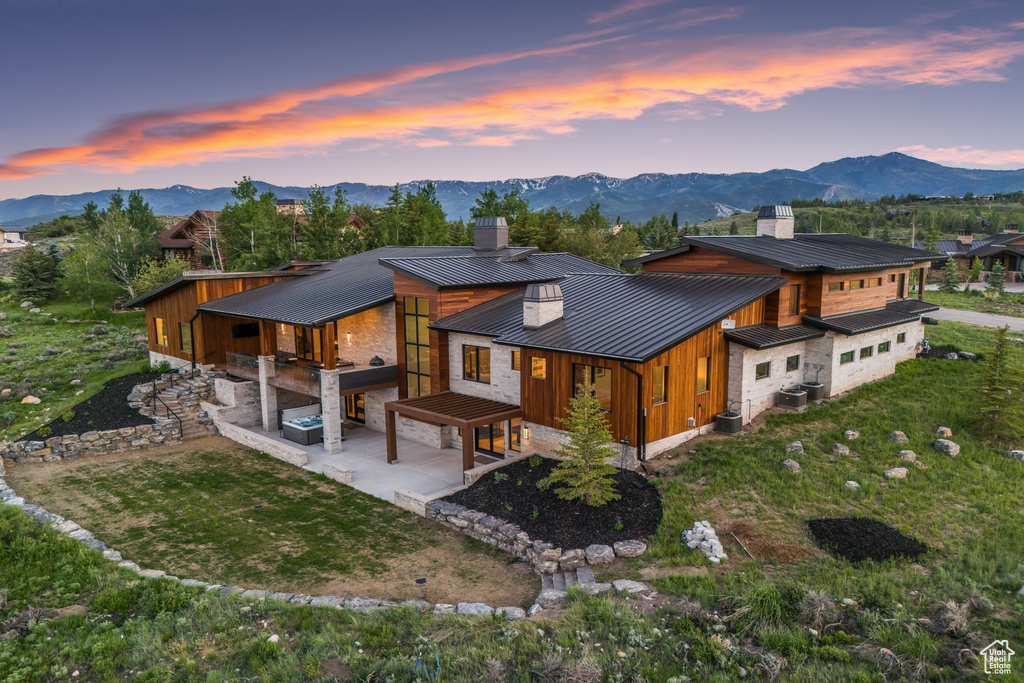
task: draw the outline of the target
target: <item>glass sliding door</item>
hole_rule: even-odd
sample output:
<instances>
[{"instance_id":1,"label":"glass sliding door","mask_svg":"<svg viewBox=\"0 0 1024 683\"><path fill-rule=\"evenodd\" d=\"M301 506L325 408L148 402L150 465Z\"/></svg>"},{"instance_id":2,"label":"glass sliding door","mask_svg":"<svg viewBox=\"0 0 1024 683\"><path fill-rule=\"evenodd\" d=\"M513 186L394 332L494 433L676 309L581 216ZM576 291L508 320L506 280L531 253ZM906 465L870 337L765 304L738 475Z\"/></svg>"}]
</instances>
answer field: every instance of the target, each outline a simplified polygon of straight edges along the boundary
<instances>
[{"instance_id":1,"label":"glass sliding door","mask_svg":"<svg viewBox=\"0 0 1024 683\"><path fill-rule=\"evenodd\" d=\"M505 458L505 444L504 423L500 422L481 427L475 428L476 444L476 451L501 458Z\"/></svg>"},{"instance_id":2,"label":"glass sliding door","mask_svg":"<svg viewBox=\"0 0 1024 683\"><path fill-rule=\"evenodd\" d=\"M346 419L351 421L365 424L365 399L363 393L345 395L346 414Z\"/></svg>"}]
</instances>

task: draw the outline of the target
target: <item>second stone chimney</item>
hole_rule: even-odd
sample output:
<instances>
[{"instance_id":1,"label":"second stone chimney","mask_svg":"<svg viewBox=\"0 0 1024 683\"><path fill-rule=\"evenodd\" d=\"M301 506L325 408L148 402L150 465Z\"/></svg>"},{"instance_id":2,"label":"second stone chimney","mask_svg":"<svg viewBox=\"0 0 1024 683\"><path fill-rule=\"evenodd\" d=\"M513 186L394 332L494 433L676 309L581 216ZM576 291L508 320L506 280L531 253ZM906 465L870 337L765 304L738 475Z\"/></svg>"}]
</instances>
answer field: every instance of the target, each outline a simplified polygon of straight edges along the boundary
<instances>
[{"instance_id":1,"label":"second stone chimney","mask_svg":"<svg viewBox=\"0 0 1024 683\"><path fill-rule=\"evenodd\" d=\"M794 235L794 216L791 206L776 205L774 206L761 206L757 218L757 235L773 237L777 239L792 239Z\"/></svg>"},{"instance_id":2,"label":"second stone chimney","mask_svg":"<svg viewBox=\"0 0 1024 683\"><path fill-rule=\"evenodd\" d=\"M958 235L958 240L961 244L968 245L972 245L974 240L972 233L968 230L961 230Z\"/></svg>"},{"instance_id":3,"label":"second stone chimney","mask_svg":"<svg viewBox=\"0 0 1024 683\"><path fill-rule=\"evenodd\" d=\"M496 250L508 248L508 229L505 217L481 217L476 219L474 227L474 249L479 250Z\"/></svg>"},{"instance_id":4,"label":"second stone chimney","mask_svg":"<svg viewBox=\"0 0 1024 683\"><path fill-rule=\"evenodd\" d=\"M563 316L563 297L559 284L532 284L527 287L523 301L523 327L527 329L536 329Z\"/></svg>"}]
</instances>

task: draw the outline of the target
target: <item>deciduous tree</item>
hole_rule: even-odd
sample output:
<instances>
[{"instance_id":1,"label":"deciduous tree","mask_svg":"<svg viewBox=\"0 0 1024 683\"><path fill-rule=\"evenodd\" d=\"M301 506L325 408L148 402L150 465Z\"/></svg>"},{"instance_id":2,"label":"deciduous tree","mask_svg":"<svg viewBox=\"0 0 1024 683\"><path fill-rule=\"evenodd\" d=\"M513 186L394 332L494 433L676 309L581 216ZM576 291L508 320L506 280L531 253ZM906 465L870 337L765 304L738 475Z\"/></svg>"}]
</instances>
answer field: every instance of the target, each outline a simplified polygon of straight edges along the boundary
<instances>
[{"instance_id":1,"label":"deciduous tree","mask_svg":"<svg viewBox=\"0 0 1024 683\"><path fill-rule=\"evenodd\" d=\"M108 267L100 251L93 240L84 235L76 241L74 248L64 260L64 274L58 286L70 296L81 296L88 298L93 313L96 312L96 299L103 291L112 287L108 274Z\"/></svg>"}]
</instances>

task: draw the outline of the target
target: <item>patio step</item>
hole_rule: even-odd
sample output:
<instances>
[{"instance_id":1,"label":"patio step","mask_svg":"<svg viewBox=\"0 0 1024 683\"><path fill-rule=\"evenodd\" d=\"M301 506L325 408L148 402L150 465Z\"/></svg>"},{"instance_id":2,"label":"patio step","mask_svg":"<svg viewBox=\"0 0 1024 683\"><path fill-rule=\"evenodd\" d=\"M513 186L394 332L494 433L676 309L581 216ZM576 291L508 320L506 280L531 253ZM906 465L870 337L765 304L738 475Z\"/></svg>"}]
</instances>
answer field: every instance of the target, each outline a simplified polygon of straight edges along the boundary
<instances>
[{"instance_id":1,"label":"patio step","mask_svg":"<svg viewBox=\"0 0 1024 683\"><path fill-rule=\"evenodd\" d=\"M216 432L212 425L202 425L197 422L194 412L184 409L178 400L179 394L183 389L172 387L158 392L159 397L181 420L181 437L184 440L204 437ZM159 410L163 406L158 406L158 413L163 412Z\"/></svg>"}]
</instances>

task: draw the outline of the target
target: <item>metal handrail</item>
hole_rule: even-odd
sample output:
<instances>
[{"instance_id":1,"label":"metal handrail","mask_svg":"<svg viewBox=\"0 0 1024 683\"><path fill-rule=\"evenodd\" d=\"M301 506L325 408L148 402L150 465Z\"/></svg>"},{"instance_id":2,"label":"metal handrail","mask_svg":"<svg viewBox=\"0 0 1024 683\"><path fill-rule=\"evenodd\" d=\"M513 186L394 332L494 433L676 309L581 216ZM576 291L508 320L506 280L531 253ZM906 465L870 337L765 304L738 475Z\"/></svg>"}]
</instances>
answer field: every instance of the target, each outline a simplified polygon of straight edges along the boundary
<instances>
[{"instance_id":1,"label":"metal handrail","mask_svg":"<svg viewBox=\"0 0 1024 683\"><path fill-rule=\"evenodd\" d=\"M156 403L158 401L165 407L165 415L168 419L173 416L178 422L179 426L179 433L183 439L184 438L182 418L166 404L159 396L157 392L157 383L155 379L153 381L153 405L152 407L155 415L157 410Z\"/></svg>"}]
</instances>

